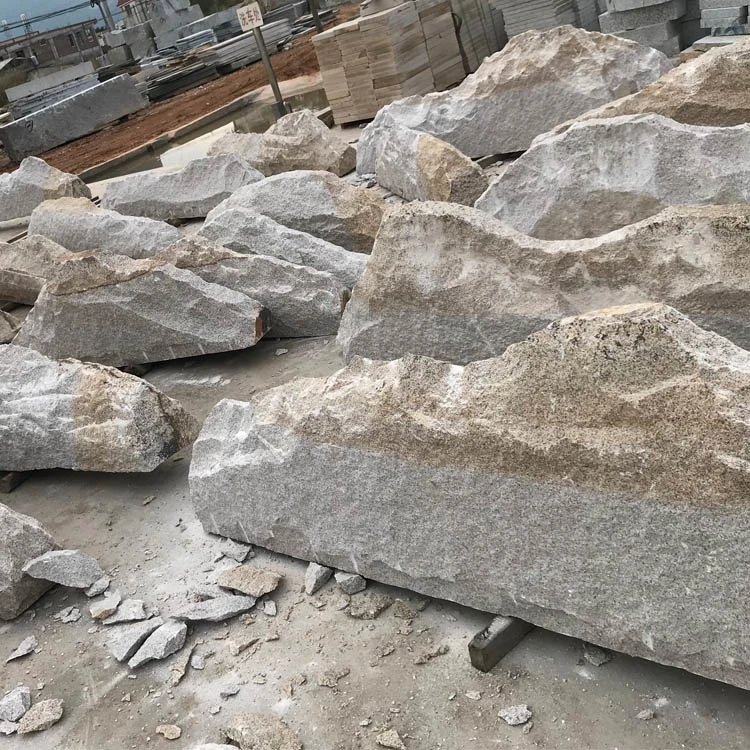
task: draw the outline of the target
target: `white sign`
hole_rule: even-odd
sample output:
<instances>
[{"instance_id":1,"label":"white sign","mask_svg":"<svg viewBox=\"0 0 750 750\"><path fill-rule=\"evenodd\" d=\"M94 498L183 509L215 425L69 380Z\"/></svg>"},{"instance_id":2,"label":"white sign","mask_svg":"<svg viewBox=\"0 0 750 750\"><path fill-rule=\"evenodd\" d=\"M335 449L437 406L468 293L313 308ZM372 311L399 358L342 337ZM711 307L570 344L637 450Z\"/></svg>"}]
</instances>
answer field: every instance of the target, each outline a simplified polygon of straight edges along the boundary
<instances>
[{"instance_id":1,"label":"white sign","mask_svg":"<svg viewBox=\"0 0 750 750\"><path fill-rule=\"evenodd\" d=\"M248 31L263 25L263 20L260 7L256 1L237 9L237 12L240 24L243 31Z\"/></svg>"}]
</instances>

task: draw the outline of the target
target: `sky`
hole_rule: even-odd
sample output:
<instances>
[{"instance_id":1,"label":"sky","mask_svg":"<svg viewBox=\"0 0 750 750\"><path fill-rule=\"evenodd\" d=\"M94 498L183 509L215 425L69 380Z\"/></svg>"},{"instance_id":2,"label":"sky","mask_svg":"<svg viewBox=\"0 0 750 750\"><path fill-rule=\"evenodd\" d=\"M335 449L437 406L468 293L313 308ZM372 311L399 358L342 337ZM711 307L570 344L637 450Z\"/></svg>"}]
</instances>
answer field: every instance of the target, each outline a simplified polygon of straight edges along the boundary
<instances>
[{"instance_id":1,"label":"sky","mask_svg":"<svg viewBox=\"0 0 750 750\"><path fill-rule=\"evenodd\" d=\"M73 5L78 5L86 0L0 0L0 20L4 19L12 23L19 21L20 14L24 13L29 17L39 16L47 12L67 8ZM47 21L34 23L32 27L34 31L41 31L92 18L101 21L101 15L98 8L91 8L88 3L86 7L80 10L53 18ZM117 11L116 0L109 0L109 8L114 15ZM22 34L24 29L17 29L12 31L10 35L15 36ZM8 37L0 31L0 39ZM115 21L119 21L119 16L115 14Z\"/></svg>"}]
</instances>

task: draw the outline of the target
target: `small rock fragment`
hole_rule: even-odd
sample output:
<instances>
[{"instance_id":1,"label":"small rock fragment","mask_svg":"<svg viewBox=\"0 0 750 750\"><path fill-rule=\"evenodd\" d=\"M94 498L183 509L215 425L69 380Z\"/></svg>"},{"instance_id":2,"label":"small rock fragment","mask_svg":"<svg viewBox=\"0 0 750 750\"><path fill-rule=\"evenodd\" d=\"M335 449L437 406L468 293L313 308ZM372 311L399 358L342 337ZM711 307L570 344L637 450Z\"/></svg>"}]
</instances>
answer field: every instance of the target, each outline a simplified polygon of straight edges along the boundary
<instances>
[{"instance_id":1,"label":"small rock fragment","mask_svg":"<svg viewBox=\"0 0 750 750\"><path fill-rule=\"evenodd\" d=\"M123 662L131 658L146 639L156 630L164 624L163 620L157 617L146 621L123 625L113 628L108 632L107 647L118 662Z\"/></svg>"},{"instance_id":2,"label":"small rock fragment","mask_svg":"<svg viewBox=\"0 0 750 750\"><path fill-rule=\"evenodd\" d=\"M90 614L94 620L103 620L114 615L122 600L120 593L116 591L110 593L102 599L92 603L90 606Z\"/></svg>"},{"instance_id":3,"label":"small rock fragment","mask_svg":"<svg viewBox=\"0 0 750 750\"><path fill-rule=\"evenodd\" d=\"M351 597L348 613L352 618L359 619L371 620L375 619L393 603L393 599L389 596L383 594L372 592L366 592Z\"/></svg>"},{"instance_id":4,"label":"small rock fragment","mask_svg":"<svg viewBox=\"0 0 750 750\"><path fill-rule=\"evenodd\" d=\"M128 663L131 669L135 669L152 660L160 660L165 658L181 649L185 642L187 634L187 627L184 622L169 620L150 635Z\"/></svg>"},{"instance_id":5,"label":"small rock fragment","mask_svg":"<svg viewBox=\"0 0 750 750\"><path fill-rule=\"evenodd\" d=\"M319 686L331 688L336 688L339 680L350 674L350 670L346 667L341 669L331 669L323 671L318 675L317 682Z\"/></svg>"},{"instance_id":6,"label":"small rock fragment","mask_svg":"<svg viewBox=\"0 0 750 750\"><path fill-rule=\"evenodd\" d=\"M173 686L177 686L184 677L187 672L190 661L194 651L198 644L198 641L195 641L171 664L169 685Z\"/></svg>"},{"instance_id":7,"label":"small rock fragment","mask_svg":"<svg viewBox=\"0 0 750 750\"><path fill-rule=\"evenodd\" d=\"M8 736L15 733L20 725L16 722L12 722L0 720L0 734Z\"/></svg>"},{"instance_id":8,"label":"small rock fragment","mask_svg":"<svg viewBox=\"0 0 750 750\"><path fill-rule=\"evenodd\" d=\"M239 684L235 683L231 683L220 690L220 696L223 700L234 696L238 694L241 688Z\"/></svg>"},{"instance_id":9,"label":"small rock fragment","mask_svg":"<svg viewBox=\"0 0 750 750\"><path fill-rule=\"evenodd\" d=\"M449 646L444 644L430 651L425 652L416 659L414 663L417 665L422 665L427 663L433 659L446 654L449 652Z\"/></svg>"},{"instance_id":10,"label":"small rock fragment","mask_svg":"<svg viewBox=\"0 0 750 750\"><path fill-rule=\"evenodd\" d=\"M300 673L292 676L286 683L284 687L285 692L290 696L288 697L293 697L296 689L302 686L307 683L307 678L305 674Z\"/></svg>"},{"instance_id":11,"label":"small rock fragment","mask_svg":"<svg viewBox=\"0 0 750 750\"><path fill-rule=\"evenodd\" d=\"M417 615L417 611L413 609L402 600L396 598L392 611L393 616L397 618L410 620L415 618Z\"/></svg>"},{"instance_id":12,"label":"small rock fragment","mask_svg":"<svg viewBox=\"0 0 750 750\"><path fill-rule=\"evenodd\" d=\"M403 742L397 731L393 729L391 729L379 734L376 738L376 742L379 746L392 749L393 750L406 750L406 747Z\"/></svg>"},{"instance_id":13,"label":"small rock fragment","mask_svg":"<svg viewBox=\"0 0 750 750\"><path fill-rule=\"evenodd\" d=\"M222 572L219 576L217 582L220 587L239 592L246 595L258 598L274 591L283 577L275 572L254 568L248 565L243 565Z\"/></svg>"},{"instance_id":14,"label":"small rock fragment","mask_svg":"<svg viewBox=\"0 0 750 750\"><path fill-rule=\"evenodd\" d=\"M239 744L240 748L247 748L247 750L302 750L303 746L296 734L290 730L282 720L274 716L246 712L236 715L229 724L221 729L222 734L228 739Z\"/></svg>"},{"instance_id":15,"label":"small rock fragment","mask_svg":"<svg viewBox=\"0 0 750 750\"><path fill-rule=\"evenodd\" d=\"M229 646L230 654L233 656L239 656L244 651L257 643L261 639L257 636L247 636L229 640Z\"/></svg>"},{"instance_id":16,"label":"small rock fragment","mask_svg":"<svg viewBox=\"0 0 750 750\"><path fill-rule=\"evenodd\" d=\"M191 658L190 663L191 668L195 670L200 671L204 670L206 664L205 659L202 655L198 654L194 654Z\"/></svg>"},{"instance_id":17,"label":"small rock fragment","mask_svg":"<svg viewBox=\"0 0 750 750\"><path fill-rule=\"evenodd\" d=\"M646 721L651 720L655 718L655 712L650 709L644 709L637 714L636 718L640 720Z\"/></svg>"},{"instance_id":18,"label":"small rock fragment","mask_svg":"<svg viewBox=\"0 0 750 750\"><path fill-rule=\"evenodd\" d=\"M475 701L477 701L481 700L481 692L477 691L466 691L465 696L469 699Z\"/></svg>"},{"instance_id":19,"label":"small rock fragment","mask_svg":"<svg viewBox=\"0 0 750 750\"><path fill-rule=\"evenodd\" d=\"M149 615L146 611L144 600L126 599L120 605L116 612L102 621L106 625L110 625L128 622L133 622L147 619Z\"/></svg>"},{"instance_id":20,"label":"small rock fragment","mask_svg":"<svg viewBox=\"0 0 750 750\"><path fill-rule=\"evenodd\" d=\"M29 688L25 686L20 686L7 693L0 701L0 721L14 722L18 722L29 709L31 705L31 692Z\"/></svg>"},{"instance_id":21,"label":"small rock fragment","mask_svg":"<svg viewBox=\"0 0 750 750\"><path fill-rule=\"evenodd\" d=\"M274 600L266 599L263 603L263 612L268 616L272 617L276 616L277 612L277 606Z\"/></svg>"},{"instance_id":22,"label":"small rock fragment","mask_svg":"<svg viewBox=\"0 0 750 750\"><path fill-rule=\"evenodd\" d=\"M38 644L36 637L32 635L24 639L10 656L6 659L6 663L25 656L33 652L37 648Z\"/></svg>"},{"instance_id":23,"label":"small rock fragment","mask_svg":"<svg viewBox=\"0 0 750 750\"><path fill-rule=\"evenodd\" d=\"M79 550L52 550L28 562L23 568L24 572L34 578L47 580L71 588L82 588L87 589L105 575L98 563L93 557Z\"/></svg>"},{"instance_id":24,"label":"small rock fragment","mask_svg":"<svg viewBox=\"0 0 750 750\"><path fill-rule=\"evenodd\" d=\"M509 726L516 726L524 724L530 720L532 716L532 714L527 705L522 704L520 705L512 706L501 709L498 714Z\"/></svg>"},{"instance_id":25,"label":"small rock fragment","mask_svg":"<svg viewBox=\"0 0 750 750\"><path fill-rule=\"evenodd\" d=\"M85 591L86 596L92 598L103 594L108 588L111 582L111 580L109 576L104 575L92 584L92 586Z\"/></svg>"},{"instance_id":26,"label":"small rock fragment","mask_svg":"<svg viewBox=\"0 0 750 750\"><path fill-rule=\"evenodd\" d=\"M209 712L211 715L215 715L219 713L221 711L221 707L220 705L216 705L209 708Z\"/></svg>"},{"instance_id":27,"label":"small rock fragment","mask_svg":"<svg viewBox=\"0 0 750 750\"><path fill-rule=\"evenodd\" d=\"M330 579L333 574L333 569L318 564L314 562L310 562L306 571L305 578L305 592L311 596L321 589L326 582Z\"/></svg>"},{"instance_id":28,"label":"small rock fragment","mask_svg":"<svg viewBox=\"0 0 750 750\"><path fill-rule=\"evenodd\" d=\"M168 725L159 725L156 729L156 733L162 735L165 739L170 740L174 740L179 739L182 733L181 728L175 725L170 724Z\"/></svg>"},{"instance_id":29,"label":"small rock fragment","mask_svg":"<svg viewBox=\"0 0 750 750\"><path fill-rule=\"evenodd\" d=\"M599 667L611 661L612 657L607 651L591 644L584 644L583 657L586 661L596 667Z\"/></svg>"},{"instance_id":30,"label":"small rock fragment","mask_svg":"<svg viewBox=\"0 0 750 750\"><path fill-rule=\"evenodd\" d=\"M189 605L174 616L176 620L220 622L252 609L256 602L256 598L249 596L240 596L226 595Z\"/></svg>"},{"instance_id":31,"label":"small rock fragment","mask_svg":"<svg viewBox=\"0 0 750 750\"><path fill-rule=\"evenodd\" d=\"M340 571L335 573L335 580L341 590L348 595L352 595L365 590L367 583L365 579L359 575Z\"/></svg>"},{"instance_id":32,"label":"small rock fragment","mask_svg":"<svg viewBox=\"0 0 750 750\"><path fill-rule=\"evenodd\" d=\"M70 606L61 610L54 615L53 619L57 620L63 623L77 622L81 617L81 613L79 608L74 606Z\"/></svg>"},{"instance_id":33,"label":"small rock fragment","mask_svg":"<svg viewBox=\"0 0 750 750\"><path fill-rule=\"evenodd\" d=\"M32 706L26 713L19 723L17 731L19 735L29 733L47 730L63 718L64 706L62 699L48 699L39 702Z\"/></svg>"},{"instance_id":34,"label":"small rock fragment","mask_svg":"<svg viewBox=\"0 0 750 750\"><path fill-rule=\"evenodd\" d=\"M248 556L252 557L252 546L236 542L230 539L225 539L221 544L220 548L222 555L231 559L239 563L243 563L247 558Z\"/></svg>"}]
</instances>

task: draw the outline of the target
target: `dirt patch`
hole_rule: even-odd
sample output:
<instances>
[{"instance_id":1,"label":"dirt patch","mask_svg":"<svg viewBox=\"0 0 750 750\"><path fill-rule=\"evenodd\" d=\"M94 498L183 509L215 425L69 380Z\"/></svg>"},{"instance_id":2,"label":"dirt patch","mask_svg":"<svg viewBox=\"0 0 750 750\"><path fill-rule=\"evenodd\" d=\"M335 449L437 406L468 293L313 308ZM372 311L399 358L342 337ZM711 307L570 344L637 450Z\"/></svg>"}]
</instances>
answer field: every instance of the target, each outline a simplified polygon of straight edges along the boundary
<instances>
[{"instance_id":1,"label":"dirt patch","mask_svg":"<svg viewBox=\"0 0 750 750\"><path fill-rule=\"evenodd\" d=\"M189 123L268 83L263 63L257 62L243 69L149 107L129 117L127 121L111 125L100 131L39 155L51 165L66 172L78 173L151 141L166 133ZM319 68L312 41L313 31L294 40L288 48L272 57L272 63L279 82L319 72ZM334 22L330 23L327 27L346 21L358 15L360 5L352 4L340 8ZM0 150L0 172L9 172L17 168L18 164L8 160L4 152Z\"/></svg>"}]
</instances>

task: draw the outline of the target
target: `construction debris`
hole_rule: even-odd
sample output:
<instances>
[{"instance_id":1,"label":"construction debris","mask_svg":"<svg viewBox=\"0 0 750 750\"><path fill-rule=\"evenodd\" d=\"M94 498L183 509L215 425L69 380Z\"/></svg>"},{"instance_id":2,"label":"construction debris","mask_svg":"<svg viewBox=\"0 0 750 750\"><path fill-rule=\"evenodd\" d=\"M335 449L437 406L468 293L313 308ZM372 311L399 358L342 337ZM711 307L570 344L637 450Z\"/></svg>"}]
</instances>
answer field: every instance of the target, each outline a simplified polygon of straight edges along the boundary
<instances>
[{"instance_id":1,"label":"construction debris","mask_svg":"<svg viewBox=\"0 0 750 750\"><path fill-rule=\"evenodd\" d=\"M187 627L185 623L174 620L168 620L149 635L133 656L128 661L128 665L131 669L135 669L151 661L164 659L180 650L184 645L187 634Z\"/></svg>"},{"instance_id":2,"label":"construction debris","mask_svg":"<svg viewBox=\"0 0 750 750\"><path fill-rule=\"evenodd\" d=\"M110 368L69 360L60 363L22 346L0 345L0 414L6 430L6 437L0 445L0 466L7 470L20 471L45 468L68 468L86 471L151 471L164 460L192 442L197 432L197 423L180 405L141 379ZM103 574L100 569L97 576L87 576L85 587L91 586Z\"/></svg>"},{"instance_id":3,"label":"construction debris","mask_svg":"<svg viewBox=\"0 0 750 750\"><path fill-rule=\"evenodd\" d=\"M750 124L728 128L685 125L657 115L629 115L599 120L585 120L575 123L565 132L539 138L527 152L508 167L477 202L476 207L491 214L518 230L543 239L572 239L594 237L641 220L668 206L720 203L747 203L750 199L750 175L735 155L750 148ZM711 179L695 179L695 174L710 173Z\"/></svg>"},{"instance_id":4,"label":"construction debris","mask_svg":"<svg viewBox=\"0 0 750 750\"><path fill-rule=\"evenodd\" d=\"M52 727L62 719L64 708L63 700L57 699L47 699L33 704L20 721L17 731L18 735L36 732L44 731Z\"/></svg>"},{"instance_id":5,"label":"construction debris","mask_svg":"<svg viewBox=\"0 0 750 750\"><path fill-rule=\"evenodd\" d=\"M84 589L89 587L104 575L99 563L91 556L79 550L52 550L28 561L23 567L23 572L33 578L46 580L67 587Z\"/></svg>"},{"instance_id":6,"label":"construction debris","mask_svg":"<svg viewBox=\"0 0 750 750\"><path fill-rule=\"evenodd\" d=\"M318 170L327 171L341 177L353 171L356 166L356 152L353 147L331 132L327 126L310 110L301 110L281 118L262 134L230 133L217 140L209 151L209 155L228 154L237 154L265 176L269 176L292 170Z\"/></svg>"},{"instance_id":7,"label":"construction debris","mask_svg":"<svg viewBox=\"0 0 750 750\"><path fill-rule=\"evenodd\" d=\"M157 617L143 621L114 627L108 631L107 646L114 657L119 662L125 662L131 658L150 635L165 623L161 618Z\"/></svg>"},{"instance_id":8,"label":"construction debris","mask_svg":"<svg viewBox=\"0 0 750 750\"><path fill-rule=\"evenodd\" d=\"M58 547L51 534L34 518L17 512L4 504L0 504L0 582L0 620L12 620L21 614L49 589L52 585L49 581L35 579L25 574L23 569L28 560L39 556Z\"/></svg>"}]
</instances>

